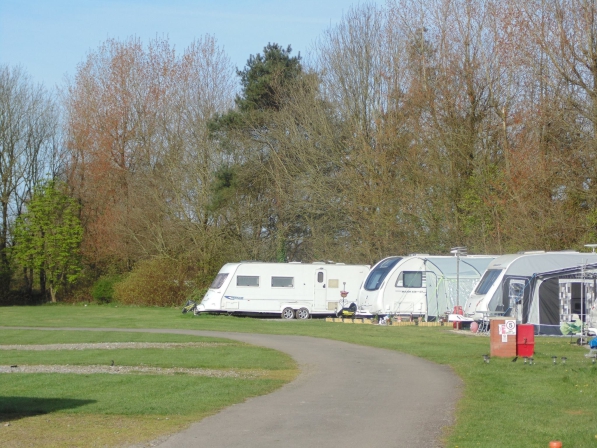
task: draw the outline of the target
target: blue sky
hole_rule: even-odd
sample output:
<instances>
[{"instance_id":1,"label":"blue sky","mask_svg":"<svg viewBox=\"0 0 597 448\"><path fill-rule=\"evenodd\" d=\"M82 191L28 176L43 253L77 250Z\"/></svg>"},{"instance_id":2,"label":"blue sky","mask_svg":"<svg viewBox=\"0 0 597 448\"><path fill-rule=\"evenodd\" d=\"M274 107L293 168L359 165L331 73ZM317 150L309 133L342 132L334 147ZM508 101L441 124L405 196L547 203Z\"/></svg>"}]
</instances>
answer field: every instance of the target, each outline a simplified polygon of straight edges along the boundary
<instances>
[{"instance_id":1,"label":"blue sky","mask_svg":"<svg viewBox=\"0 0 597 448\"><path fill-rule=\"evenodd\" d=\"M291 44L295 55L299 50L303 56L309 49L313 41L325 30L339 21L343 13L358 5L358 0L246 0L167 0L0 0L0 64L12 66L20 65L28 72L34 82L43 84L50 89L63 84L65 75L73 76L79 63L83 61L89 51L97 49L102 42L109 38L123 39L136 35L145 43L153 38L166 36L179 52L185 49L191 41L206 34L213 34L236 66L242 69L250 54L259 53L268 42L275 42L285 46ZM382 0L368 2L382 4Z\"/></svg>"}]
</instances>

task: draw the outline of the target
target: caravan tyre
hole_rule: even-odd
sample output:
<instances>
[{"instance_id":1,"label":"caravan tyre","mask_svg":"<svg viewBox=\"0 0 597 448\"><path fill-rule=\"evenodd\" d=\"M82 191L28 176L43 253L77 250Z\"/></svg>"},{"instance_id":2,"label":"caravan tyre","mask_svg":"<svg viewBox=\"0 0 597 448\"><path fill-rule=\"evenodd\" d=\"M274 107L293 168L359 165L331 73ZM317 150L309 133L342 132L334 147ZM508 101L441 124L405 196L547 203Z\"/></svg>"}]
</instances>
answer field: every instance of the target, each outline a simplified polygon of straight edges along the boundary
<instances>
[{"instance_id":1,"label":"caravan tyre","mask_svg":"<svg viewBox=\"0 0 597 448\"><path fill-rule=\"evenodd\" d=\"M309 310L308 309L303 307L296 311L296 318L299 319L308 319L310 316Z\"/></svg>"},{"instance_id":2,"label":"caravan tyre","mask_svg":"<svg viewBox=\"0 0 597 448\"><path fill-rule=\"evenodd\" d=\"M290 308L291 307L287 307L282 310L281 317L284 319L293 319L295 318L295 314L294 309Z\"/></svg>"}]
</instances>

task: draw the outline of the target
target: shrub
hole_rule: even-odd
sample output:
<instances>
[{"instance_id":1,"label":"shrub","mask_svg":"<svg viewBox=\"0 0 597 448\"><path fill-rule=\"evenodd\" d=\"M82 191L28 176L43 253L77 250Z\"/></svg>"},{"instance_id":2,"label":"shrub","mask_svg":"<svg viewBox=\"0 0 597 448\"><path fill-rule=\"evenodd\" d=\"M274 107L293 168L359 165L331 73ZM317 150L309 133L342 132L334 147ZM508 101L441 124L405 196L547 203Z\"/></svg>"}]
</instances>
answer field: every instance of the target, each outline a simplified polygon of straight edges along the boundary
<instances>
[{"instance_id":1,"label":"shrub","mask_svg":"<svg viewBox=\"0 0 597 448\"><path fill-rule=\"evenodd\" d=\"M112 302L114 295L114 285L121 281L121 276L117 275L109 275L102 277L96 281L92 288L91 294L95 301L99 303L108 303Z\"/></svg>"},{"instance_id":2,"label":"shrub","mask_svg":"<svg viewBox=\"0 0 597 448\"><path fill-rule=\"evenodd\" d=\"M186 300L191 300L195 302L196 303L200 303L207 292L208 288L203 288L199 289L193 288L188 295L187 294Z\"/></svg>"},{"instance_id":3,"label":"shrub","mask_svg":"<svg viewBox=\"0 0 597 448\"><path fill-rule=\"evenodd\" d=\"M179 261L166 258L156 258L139 262L135 267L122 281L114 285L114 298L123 304L132 305L163 306L174 306L183 303L191 288L186 281L186 272L185 265Z\"/></svg>"}]
</instances>

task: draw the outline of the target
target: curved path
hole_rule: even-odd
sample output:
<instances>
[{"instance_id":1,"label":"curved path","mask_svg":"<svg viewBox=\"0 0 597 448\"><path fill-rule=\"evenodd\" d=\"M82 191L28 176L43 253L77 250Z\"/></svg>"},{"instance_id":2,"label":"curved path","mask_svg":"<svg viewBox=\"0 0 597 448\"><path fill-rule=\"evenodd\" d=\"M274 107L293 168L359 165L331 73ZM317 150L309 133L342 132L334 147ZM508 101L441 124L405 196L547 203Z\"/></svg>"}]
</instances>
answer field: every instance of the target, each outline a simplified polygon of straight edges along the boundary
<instances>
[{"instance_id":1,"label":"curved path","mask_svg":"<svg viewBox=\"0 0 597 448\"><path fill-rule=\"evenodd\" d=\"M442 428L452 425L454 406L460 395L461 380L446 366L438 365L415 357L388 350L311 337L206 331L149 329L127 330L116 328L55 328L60 330L128 331L139 332L172 333L218 337L232 339L285 352L297 361L301 372L296 379L271 394L253 398L225 409L164 440L144 446L212 448L253 448L286 447L290 448L335 447L349 448L378 447L441 447Z\"/></svg>"}]
</instances>

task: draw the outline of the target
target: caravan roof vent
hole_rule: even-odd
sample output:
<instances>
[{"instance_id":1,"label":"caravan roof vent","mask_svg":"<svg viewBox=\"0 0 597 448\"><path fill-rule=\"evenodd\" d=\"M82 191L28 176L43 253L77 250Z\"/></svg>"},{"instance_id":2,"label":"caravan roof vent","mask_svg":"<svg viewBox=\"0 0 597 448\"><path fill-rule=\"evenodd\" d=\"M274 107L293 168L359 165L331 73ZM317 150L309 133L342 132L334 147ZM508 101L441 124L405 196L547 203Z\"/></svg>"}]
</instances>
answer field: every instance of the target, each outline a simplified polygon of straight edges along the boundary
<instances>
[{"instance_id":1,"label":"caravan roof vent","mask_svg":"<svg viewBox=\"0 0 597 448\"><path fill-rule=\"evenodd\" d=\"M414 254L409 254L409 256L430 256L430 254L426 253L412 253Z\"/></svg>"}]
</instances>

